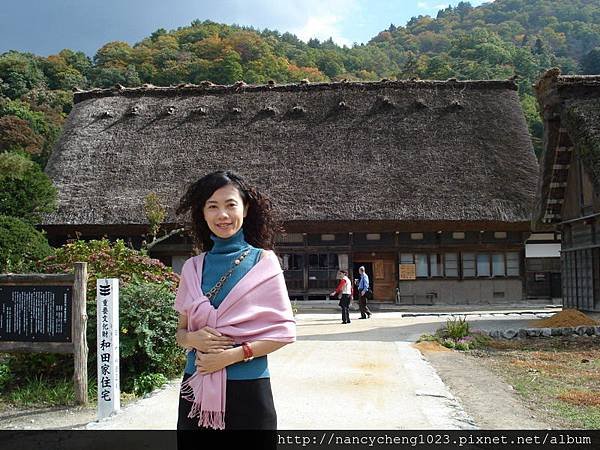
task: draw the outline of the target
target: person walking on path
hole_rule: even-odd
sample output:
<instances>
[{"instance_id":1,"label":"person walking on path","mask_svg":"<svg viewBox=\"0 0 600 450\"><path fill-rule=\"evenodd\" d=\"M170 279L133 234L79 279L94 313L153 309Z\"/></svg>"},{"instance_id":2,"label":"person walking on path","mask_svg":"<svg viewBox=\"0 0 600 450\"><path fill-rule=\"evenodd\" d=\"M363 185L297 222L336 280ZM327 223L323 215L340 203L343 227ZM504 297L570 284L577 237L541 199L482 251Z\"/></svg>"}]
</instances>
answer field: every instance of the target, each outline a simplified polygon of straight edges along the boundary
<instances>
[{"instance_id":1,"label":"person walking on path","mask_svg":"<svg viewBox=\"0 0 600 450\"><path fill-rule=\"evenodd\" d=\"M340 280L335 290L329 296L337 296L341 294L341 298L339 304L342 310L342 323L347 324L351 322L350 320L349 313L350 300L352 289L351 283L346 270L341 269L338 273Z\"/></svg>"},{"instance_id":2,"label":"person walking on path","mask_svg":"<svg viewBox=\"0 0 600 450\"><path fill-rule=\"evenodd\" d=\"M272 214L272 207L270 201L236 174L228 171L220 171L206 175L190 186L180 201L176 214L191 214L191 226L196 245L204 252L187 260L184 264L174 307L180 313L176 337L177 343L188 350L179 399L177 430L228 429L276 430L277 421L269 376L267 354L295 341L296 335L295 323L283 274L279 261L272 249L277 226Z\"/></svg>"},{"instance_id":3,"label":"person walking on path","mask_svg":"<svg viewBox=\"0 0 600 450\"><path fill-rule=\"evenodd\" d=\"M367 302L367 294L369 290L370 286L369 282L369 278L365 271L365 267L360 265L359 269L360 279L358 284L359 298L359 308L361 315L360 319L370 318L372 314L368 307Z\"/></svg>"}]
</instances>

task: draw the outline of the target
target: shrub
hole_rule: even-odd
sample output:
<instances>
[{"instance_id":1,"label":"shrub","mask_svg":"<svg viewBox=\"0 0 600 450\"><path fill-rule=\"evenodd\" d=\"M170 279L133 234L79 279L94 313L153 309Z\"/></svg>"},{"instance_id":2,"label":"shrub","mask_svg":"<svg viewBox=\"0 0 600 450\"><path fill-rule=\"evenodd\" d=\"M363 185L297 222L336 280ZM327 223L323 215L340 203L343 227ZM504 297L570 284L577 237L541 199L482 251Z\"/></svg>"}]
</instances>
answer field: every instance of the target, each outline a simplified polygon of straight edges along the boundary
<instances>
[{"instance_id":1,"label":"shrub","mask_svg":"<svg viewBox=\"0 0 600 450\"><path fill-rule=\"evenodd\" d=\"M141 396L163 386L168 380L163 374L159 373L149 373L138 376L134 381L134 393L139 396Z\"/></svg>"},{"instance_id":2,"label":"shrub","mask_svg":"<svg viewBox=\"0 0 600 450\"><path fill-rule=\"evenodd\" d=\"M443 339L441 342L442 345L448 348L455 348L456 344L454 340L450 339Z\"/></svg>"},{"instance_id":3,"label":"shrub","mask_svg":"<svg viewBox=\"0 0 600 450\"><path fill-rule=\"evenodd\" d=\"M177 313L172 307L176 295L164 284L132 282L125 286L120 292L120 355L121 385L123 390L129 392L133 389L136 393L143 386L148 386L149 380L155 380L151 383L153 389L158 386L156 380L159 375L163 378L173 376L180 372L185 362L185 355L183 350L176 344L175 335L177 328ZM140 374L145 374L146 378L140 378Z\"/></svg>"},{"instance_id":4,"label":"shrub","mask_svg":"<svg viewBox=\"0 0 600 450\"><path fill-rule=\"evenodd\" d=\"M0 215L0 272L29 272L34 270L38 261L52 254L53 250L48 243L46 237L30 225L17 218Z\"/></svg>"},{"instance_id":5,"label":"shrub","mask_svg":"<svg viewBox=\"0 0 600 450\"><path fill-rule=\"evenodd\" d=\"M438 340L437 336L429 334L422 334L419 338L417 342L423 342L438 341Z\"/></svg>"},{"instance_id":6,"label":"shrub","mask_svg":"<svg viewBox=\"0 0 600 450\"><path fill-rule=\"evenodd\" d=\"M472 349L476 348L480 348L488 346L492 340L490 336L478 330L473 330L475 331L471 331L469 336L473 339L470 343L470 348Z\"/></svg>"},{"instance_id":7,"label":"shrub","mask_svg":"<svg viewBox=\"0 0 600 450\"><path fill-rule=\"evenodd\" d=\"M8 363L4 361L0 361L0 391L3 391L4 389L8 384L11 378L10 367Z\"/></svg>"},{"instance_id":8,"label":"shrub","mask_svg":"<svg viewBox=\"0 0 600 450\"><path fill-rule=\"evenodd\" d=\"M466 320L466 316L460 318L460 317L447 320L446 324L447 336L453 339L457 340L466 336L469 334L469 324Z\"/></svg>"},{"instance_id":9,"label":"shrub","mask_svg":"<svg viewBox=\"0 0 600 450\"><path fill-rule=\"evenodd\" d=\"M96 278L119 278L122 284L126 284L132 281L135 277L137 281L156 283L164 283L175 293L179 279L179 276L157 259L153 259L141 252L127 247L121 239L113 243L106 239L89 241L77 240L64 245L56 250L55 255L45 259L38 264L39 269L49 273L61 273L72 272L74 263L79 261L88 262L88 295L88 300L92 299L95 303Z\"/></svg>"},{"instance_id":10,"label":"shrub","mask_svg":"<svg viewBox=\"0 0 600 450\"><path fill-rule=\"evenodd\" d=\"M486 334L478 330L470 330L466 318L460 319L449 319L444 327L438 329L434 335L424 334L419 338L418 342L425 341L437 341L442 345L453 349L465 351L484 347L488 345L492 339Z\"/></svg>"},{"instance_id":11,"label":"shrub","mask_svg":"<svg viewBox=\"0 0 600 450\"><path fill-rule=\"evenodd\" d=\"M455 343L455 347L453 347L457 350L465 351L469 350L469 343L459 341Z\"/></svg>"}]
</instances>

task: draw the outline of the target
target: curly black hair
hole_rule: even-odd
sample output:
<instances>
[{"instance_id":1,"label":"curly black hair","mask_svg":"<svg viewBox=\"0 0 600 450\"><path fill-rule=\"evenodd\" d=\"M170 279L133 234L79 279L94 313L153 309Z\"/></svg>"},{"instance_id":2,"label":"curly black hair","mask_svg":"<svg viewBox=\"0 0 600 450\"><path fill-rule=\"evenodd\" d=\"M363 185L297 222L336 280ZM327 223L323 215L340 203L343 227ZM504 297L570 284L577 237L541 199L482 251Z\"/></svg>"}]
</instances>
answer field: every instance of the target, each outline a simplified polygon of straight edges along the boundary
<instances>
[{"instance_id":1,"label":"curly black hair","mask_svg":"<svg viewBox=\"0 0 600 450\"><path fill-rule=\"evenodd\" d=\"M209 251L214 244L210 237L212 233L209 228L203 212L206 201L212 196L215 191L222 187L230 184L237 188L242 198L244 206L248 206L248 211L242 225L244 236L247 242L254 247L271 250L274 246L275 235L282 230L281 224L275 217L272 203L269 198L245 182L242 177L231 171L217 171L204 176L189 186L186 192L181 198L176 211L177 216L190 212L191 218L191 230L196 247L201 251Z\"/></svg>"}]
</instances>

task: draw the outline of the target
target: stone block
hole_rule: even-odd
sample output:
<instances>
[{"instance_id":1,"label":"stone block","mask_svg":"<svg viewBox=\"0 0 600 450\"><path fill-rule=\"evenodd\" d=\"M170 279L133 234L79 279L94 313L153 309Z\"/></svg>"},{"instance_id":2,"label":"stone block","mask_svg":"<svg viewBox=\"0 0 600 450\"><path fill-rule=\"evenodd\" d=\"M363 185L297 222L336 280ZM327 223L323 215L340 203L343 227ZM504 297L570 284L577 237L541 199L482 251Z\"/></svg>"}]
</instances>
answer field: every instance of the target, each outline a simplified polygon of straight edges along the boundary
<instances>
[{"instance_id":1,"label":"stone block","mask_svg":"<svg viewBox=\"0 0 600 450\"><path fill-rule=\"evenodd\" d=\"M527 328L529 329L525 329L527 336L528 337L539 337L541 334L541 332L539 328Z\"/></svg>"},{"instance_id":2,"label":"stone block","mask_svg":"<svg viewBox=\"0 0 600 450\"><path fill-rule=\"evenodd\" d=\"M502 332L502 337L506 339L511 339L515 338L518 334L518 331L513 329L507 329Z\"/></svg>"}]
</instances>

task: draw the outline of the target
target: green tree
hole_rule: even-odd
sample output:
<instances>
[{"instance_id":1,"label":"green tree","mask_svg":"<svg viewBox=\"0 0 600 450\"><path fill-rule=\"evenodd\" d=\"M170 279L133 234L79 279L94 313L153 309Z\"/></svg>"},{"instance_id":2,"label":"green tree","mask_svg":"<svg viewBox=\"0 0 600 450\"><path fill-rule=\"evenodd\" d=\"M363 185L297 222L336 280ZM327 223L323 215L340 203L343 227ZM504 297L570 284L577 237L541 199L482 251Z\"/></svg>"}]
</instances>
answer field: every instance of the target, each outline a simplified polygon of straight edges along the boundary
<instances>
[{"instance_id":1,"label":"green tree","mask_svg":"<svg viewBox=\"0 0 600 450\"><path fill-rule=\"evenodd\" d=\"M16 218L0 215L0 273L17 273L30 272L34 270L38 261L51 255L53 251L44 235L38 231L31 225Z\"/></svg>"},{"instance_id":2,"label":"green tree","mask_svg":"<svg viewBox=\"0 0 600 450\"><path fill-rule=\"evenodd\" d=\"M43 113L31 109L29 105L22 101L19 100L0 102L0 116L11 115L18 117L28 122L36 133L43 135L48 133L50 127Z\"/></svg>"},{"instance_id":3,"label":"green tree","mask_svg":"<svg viewBox=\"0 0 600 450\"><path fill-rule=\"evenodd\" d=\"M115 86L118 84L125 85L127 84L125 73L123 69L112 67L105 68L96 66L92 74L92 78L94 86L98 87L107 88Z\"/></svg>"},{"instance_id":4,"label":"green tree","mask_svg":"<svg viewBox=\"0 0 600 450\"><path fill-rule=\"evenodd\" d=\"M141 81L138 73L134 65L130 64L127 68L124 74L124 81L126 86L131 87L135 87L141 85Z\"/></svg>"},{"instance_id":5,"label":"green tree","mask_svg":"<svg viewBox=\"0 0 600 450\"><path fill-rule=\"evenodd\" d=\"M160 197L156 193L152 192L144 198L144 210L146 217L149 221L149 225L150 233L153 239L157 237L160 227L166 216L166 211L160 200Z\"/></svg>"},{"instance_id":6,"label":"green tree","mask_svg":"<svg viewBox=\"0 0 600 450\"><path fill-rule=\"evenodd\" d=\"M582 74L600 74L600 47L596 47L587 53L583 58L581 64Z\"/></svg>"},{"instance_id":7,"label":"green tree","mask_svg":"<svg viewBox=\"0 0 600 450\"><path fill-rule=\"evenodd\" d=\"M317 60L317 66L321 72L331 79L333 79L339 76L345 72L345 69L342 57L334 50L323 50Z\"/></svg>"},{"instance_id":8,"label":"green tree","mask_svg":"<svg viewBox=\"0 0 600 450\"><path fill-rule=\"evenodd\" d=\"M22 53L14 51L10 51L0 55L0 78L2 81L0 94L12 99L17 99L35 87L41 87L45 86L46 81L42 70L41 69L40 58L30 53Z\"/></svg>"},{"instance_id":9,"label":"green tree","mask_svg":"<svg viewBox=\"0 0 600 450\"><path fill-rule=\"evenodd\" d=\"M99 49L94 57L95 66L114 67L126 68L131 61L133 52L132 49L128 43L120 41L114 41L106 44Z\"/></svg>"},{"instance_id":10,"label":"green tree","mask_svg":"<svg viewBox=\"0 0 600 450\"><path fill-rule=\"evenodd\" d=\"M421 76L421 69L418 56L411 52L408 52L408 55L402 66L399 76L402 79L406 79L417 78Z\"/></svg>"},{"instance_id":11,"label":"green tree","mask_svg":"<svg viewBox=\"0 0 600 450\"><path fill-rule=\"evenodd\" d=\"M535 152L538 157L540 156L543 149L543 125L538 108L537 101L533 95L528 94L524 94L521 99L521 104L528 126Z\"/></svg>"},{"instance_id":12,"label":"green tree","mask_svg":"<svg viewBox=\"0 0 600 450\"><path fill-rule=\"evenodd\" d=\"M11 152L0 153L0 215L15 217L33 225L39 222L43 214L54 211L56 207L57 192L47 175L43 173L39 166L25 156Z\"/></svg>"},{"instance_id":13,"label":"green tree","mask_svg":"<svg viewBox=\"0 0 600 450\"><path fill-rule=\"evenodd\" d=\"M234 50L227 52L226 56L220 61L215 63L211 71L211 79L215 82L221 84L232 84L242 79L243 75L243 68L242 68L240 55L236 52Z\"/></svg>"},{"instance_id":14,"label":"green tree","mask_svg":"<svg viewBox=\"0 0 600 450\"><path fill-rule=\"evenodd\" d=\"M71 110L73 105L73 91L57 90L51 90L43 88L34 88L20 98L21 100L32 108L37 110L50 109L57 112L60 116L57 125L62 126L64 115L68 114ZM47 120L51 120L56 119L47 117Z\"/></svg>"},{"instance_id":15,"label":"green tree","mask_svg":"<svg viewBox=\"0 0 600 450\"><path fill-rule=\"evenodd\" d=\"M423 74L425 78L430 79L444 80L452 77L455 75L455 71L452 69L449 58L443 54L439 56L435 56L429 59L427 66Z\"/></svg>"},{"instance_id":16,"label":"green tree","mask_svg":"<svg viewBox=\"0 0 600 450\"><path fill-rule=\"evenodd\" d=\"M45 105L38 106L20 100L4 101L0 98L0 117L12 115L28 122L32 130L43 138L42 151L40 162L45 161L49 155L54 144L60 132L64 119L62 114Z\"/></svg>"},{"instance_id":17,"label":"green tree","mask_svg":"<svg viewBox=\"0 0 600 450\"><path fill-rule=\"evenodd\" d=\"M91 59L84 53L80 51L75 52L75 51L68 49L63 49L58 54L67 64L69 66L75 69L82 75L85 77L87 77L93 65Z\"/></svg>"}]
</instances>

